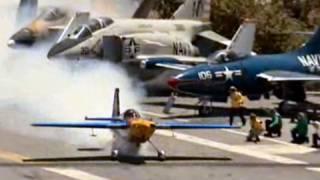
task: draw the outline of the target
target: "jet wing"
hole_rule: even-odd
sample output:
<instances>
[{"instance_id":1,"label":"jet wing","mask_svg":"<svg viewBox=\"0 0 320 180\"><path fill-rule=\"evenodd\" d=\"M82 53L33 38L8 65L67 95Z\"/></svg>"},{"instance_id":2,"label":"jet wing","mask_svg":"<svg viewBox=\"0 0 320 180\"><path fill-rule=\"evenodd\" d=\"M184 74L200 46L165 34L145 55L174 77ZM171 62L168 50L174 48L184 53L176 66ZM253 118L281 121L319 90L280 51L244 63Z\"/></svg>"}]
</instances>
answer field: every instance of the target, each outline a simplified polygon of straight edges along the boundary
<instances>
[{"instance_id":1,"label":"jet wing","mask_svg":"<svg viewBox=\"0 0 320 180\"><path fill-rule=\"evenodd\" d=\"M106 121L100 121L98 122L53 122L33 123L32 126L39 127L48 127L67 128L84 128L111 129L124 129L128 128L128 123L124 121L122 122L116 121L118 122Z\"/></svg>"},{"instance_id":2,"label":"jet wing","mask_svg":"<svg viewBox=\"0 0 320 180\"><path fill-rule=\"evenodd\" d=\"M223 44L227 46L229 46L231 44L231 40L227 39L227 38L220 35L212 31L203 31L197 34L197 35L210 40Z\"/></svg>"},{"instance_id":3,"label":"jet wing","mask_svg":"<svg viewBox=\"0 0 320 180\"><path fill-rule=\"evenodd\" d=\"M61 31L65 29L65 26L59 25L61 26L50 26L48 29L51 31Z\"/></svg>"},{"instance_id":4,"label":"jet wing","mask_svg":"<svg viewBox=\"0 0 320 180\"><path fill-rule=\"evenodd\" d=\"M145 69L151 69L155 67L158 67L182 71L193 67L198 64L205 63L207 63L207 59L203 57L182 56L177 55L141 55L137 56L137 58L141 63L141 67Z\"/></svg>"},{"instance_id":5,"label":"jet wing","mask_svg":"<svg viewBox=\"0 0 320 180\"><path fill-rule=\"evenodd\" d=\"M259 78L261 78L266 80L270 82L276 82L295 81L320 81L320 76L308 74L296 72L284 71L266 71L268 72L261 73L256 76Z\"/></svg>"},{"instance_id":6,"label":"jet wing","mask_svg":"<svg viewBox=\"0 0 320 180\"><path fill-rule=\"evenodd\" d=\"M198 64L199 63L207 63L207 58L203 57L184 56L176 55L171 55L163 54L165 55L158 54L160 55L138 55L137 58L139 60L145 60L162 59L173 59L182 63Z\"/></svg>"},{"instance_id":7,"label":"jet wing","mask_svg":"<svg viewBox=\"0 0 320 180\"><path fill-rule=\"evenodd\" d=\"M241 128L238 126L233 126L222 124L204 124L186 123L160 123L156 125L156 129L234 129Z\"/></svg>"},{"instance_id":8,"label":"jet wing","mask_svg":"<svg viewBox=\"0 0 320 180\"><path fill-rule=\"evenodd\" d=\"M74 16L69 20L68 24L62 29L63 31L58 39L56 43L58 43L60 42L71 34L73 30L75 30L76 27L81 24L85 24L85 23L89 22L89 18L90 16L89 12L76 12Z\"/></svg>"},{"instance_id":9,"label":"jet wing","mask_svg":"<svg viewBox=\"0 0 320 180\"><path fill-rule=\"evenodd\" d=\"M194 66L182 64L171 64L161 63L157 63L156 66L169 69L183 71L193 67Z\"/></svg>"},{"instance_id":10,"label":"jet wing","mask_svg":"<svg viewBox=\"0 0 320 180\"><path fill-rule=\"evenodd\" d=\"M250 55L256 55L256 53L254 52L252 52L254 44L255 39L256 25L254 22L247 20L242 24L241 24L237 31L233 37L230 44L226 49L226 50L234 53L238 56L236 57L244 57Z\"/></svg>"}]
</instances>

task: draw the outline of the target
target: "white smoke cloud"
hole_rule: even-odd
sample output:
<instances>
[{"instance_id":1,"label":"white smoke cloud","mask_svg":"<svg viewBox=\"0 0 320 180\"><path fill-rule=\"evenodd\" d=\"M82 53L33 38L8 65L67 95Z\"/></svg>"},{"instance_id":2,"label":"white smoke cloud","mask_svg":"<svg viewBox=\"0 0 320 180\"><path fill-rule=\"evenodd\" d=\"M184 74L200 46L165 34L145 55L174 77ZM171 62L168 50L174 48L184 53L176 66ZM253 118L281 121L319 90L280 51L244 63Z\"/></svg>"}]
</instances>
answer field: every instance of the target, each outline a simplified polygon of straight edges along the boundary
<instances>
[{"instance_id":1,"label":"white smoke cloud","mask_svg":"<svg viewBox=\"0 0 320 180\"><path fill-rule=\"evenodd\" d=\"M15 15L15 9L18 2L5 1L1 1L0 6L0 19L1 23L0 42L0 108L4 108L11 105L15 105L27 113L39 119L32 119L20 120L10 118L0 122L0 129L5 128L20 133L31 136L38 136L44 138L53 138L62 140L70 143L83 144L92 143L92 139L89 136L90 130L38 129L30 127L30 123L37 121L63 121L82 120L84 116L110 116L111 112L114 88L120 87L120 102L122 110L131 107L136 109L140 91L134 90L131 86L132 83L123 69L114 65L108 63L91 60L75 62L61 60L51 61L46 58L47 51L49 47L45 42L30 49L18 50L9 49L6 45L7 40L13 32ZM107 133L105 130L100 132L96 142L104 142L111 138L111 133ZM48 3L53 1L40 1Z\"/></svg>"}]
</instances>

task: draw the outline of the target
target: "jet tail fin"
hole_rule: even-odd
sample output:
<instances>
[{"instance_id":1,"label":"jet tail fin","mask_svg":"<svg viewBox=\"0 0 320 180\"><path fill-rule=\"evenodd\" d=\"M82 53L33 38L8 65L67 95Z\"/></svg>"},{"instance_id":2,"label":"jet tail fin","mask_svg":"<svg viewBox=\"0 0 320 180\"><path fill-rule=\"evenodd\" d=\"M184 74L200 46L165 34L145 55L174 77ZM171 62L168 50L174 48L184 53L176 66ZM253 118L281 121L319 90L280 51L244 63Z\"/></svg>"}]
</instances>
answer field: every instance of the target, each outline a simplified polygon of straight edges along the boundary
<instances>
[{"instance_id":1,"label":"jet tail fin","mask_svg":"<svg viewBox=\"0 0 320 180\"><path fill-rule=\"evenodd\" d=\"M306 54L319 54L320 52L320 28L317 28L317 29L314 34L311 38L304 46L297 50L299 53Z\"/></svg>"},{"instance_id":2,"label":"jet tail fin","mask_svg":"<svg viewBox=\"0 0 320 180\"><path fill-rule=\"evenodd\" d=\"M226 49L231 52L236 54L239 57L243 57L251 54L251 53L253 49L255 37L256 25L253 21L245 21L239 28L233 37L231 41L231 42Z\"/></svg>"},{"instance_id":3,"label":"jet tail fin","mask_svg":"<svg viewBox=\"0 0 320 180\"><path fill-rule=\"evenodd\" d=\"M87 23L89 21L90 13L88 12L76 12L76 13L71 19L66 26L58 39L57 43L58 43L62 40L69 36L71 36L70 35L76 26Z\"/></svg>"},{"instance_id":4,"label":"jet tail fin","mask_svg":"<svg viewBox=\"0 0 320 180\"><path fill-rule=\"evenodd\" d=\"M147 18L156 1L157 0L143 0L143 1L135 12L132 17L135 18Z\"/></svg>"},{"instance_id":5,"label":"jet tail fin","mask_svg":"<svg viewBox=\"0 0 320 180\"><path fill-rule=\"evenodd\" d=\"M208 21L210 20L211 6L211 0L185 0L185 1L176 11L173 16L174 19L188 19L195 20Z\"/></svg>"},{"instance_id":6,"label":"jet tail fin","mask_svg":"<svg viewBox=\"0 0 320 180\"><path fill-rule=\"evenodd\" d=\"M113 108L112 113L112 117L119 117L120 115L120 108L119 93L119 88L116 88L114 93Z\"/></svg>"},{"instance_id":7,"label":"jet tail fin","mask_svg":"<svg viewBox=\"0 0 320 180\"><path fill-rule=\"evenodd\" d=\"M17 12L17 25L23 25L28 22L32 20L32 19L36 17L37 13L38 5L38 0L20 0L20 1Z\"/></svg>"}]
</instances>

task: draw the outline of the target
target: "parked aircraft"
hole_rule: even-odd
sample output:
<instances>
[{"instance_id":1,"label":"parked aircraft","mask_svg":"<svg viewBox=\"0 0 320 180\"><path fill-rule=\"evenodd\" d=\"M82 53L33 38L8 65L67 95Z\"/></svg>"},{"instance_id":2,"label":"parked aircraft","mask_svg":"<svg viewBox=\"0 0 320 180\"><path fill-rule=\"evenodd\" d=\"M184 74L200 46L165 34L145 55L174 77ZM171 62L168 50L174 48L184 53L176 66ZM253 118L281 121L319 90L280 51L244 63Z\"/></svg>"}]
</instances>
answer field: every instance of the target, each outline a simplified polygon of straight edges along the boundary
<instances>
[{"instance_id":1,"label":"parked aircraft","mask_svg":"<svg viewBox=\"0 0 320 180\"><path fill-rule=\"evenodd\" d=\"M247 96L251 100L259 100L264 95L267 99L271 92L277 97L285 101L289 100L298 102L302 102L306 100L306 94L304 88L304 83L311 81L319 81L320 79L320 29L318 29L312 38L302 47L294 51L281 54L277 54L250 56L232 59L229 63L215 64L216 65L209 64L196 66L192 68L185 68L183 72L172 78L168 82L171 88L179 92L199 97L208 97L212 100L217 101L226 101L227 99L230 86L235 86ZM170 67L174 68L175 64L170 63Z\"/></svg>"},{"instance_id":2,"label":"parked aircraft","mask_svg":"<svg viewBox=\"0 0 320 180\"><path fill-rule=\"evenodd\" d=\"M122 156L138 156L138 152L141 145L143 143L149 142L153 147L157 151L159 160L165 160L166 156L164 151L159 149L150 139L153 135L156 130L161 129L213 129L236 128L240 127L220 124L197 124L193 123L159 122L152 121L152 120L143 118L137 111L133 109L129 109L124 112L123 115L120 115L119 100L119 89L115 89L112 117L108 118L85 118L86 122L53 122L37 123L33 123L32 126L48 127L77 128L88 128L111 129L114 134L114 141L112 145L112 150L111 155L115 160Z\"/></svg>"},{"instance_id":3,"label":"parked aircraft","mask_svg":"<svg viewBox=\"0 0 320 180\"><path fill-rule=\"evenodd\" d=\"M192 67L198 64L212 64L223 63L228 62L237 58L245 57L251 55L256 55L253 51L253 47L255 38L255 34L256 26L255 22L251 20L246 20L240 26L234 35L229 45L225 49L216 51L207 57L197 57L178 55L163 54L161 55L140 55L136 58L141 61L141 65L140 65L142 69L156 69L160 67L166 67L179 70L184 70L185 68ZM172 63L174 66L171 67Z\"/></svg>"},{"instance_id":4,"label":"parked aircraft","mask_svg":"<svg viewBox=\"0 0 320 180\"><path fill-rule=\"evenodd\" d=\"M49 58L60 55L78 59L81 57L98 57L105 58L112 61L119 62L123 60L133 61L137 56L142 54L146 55L151 54L165 54L182 55L195 56L199 55L199 50L192 42L198 38L204 38L224 44L230 44L229 40L211 31L211 25L208 23L210 15L211 0L186 0L177 10L171 19L164 20L152 19L115 19L107 18L109 23L108 26L102 27L98 26L94 23L85 24L80 26L66 38L52 47L48 54Z\"/></svg>"},{"instance_id":5,"label":"parked aircraft","mask_svg":"<svg viewBox=\"0 0 320 180\"><path fill-rule=\"evenodd\" d=\"M107 15L111 16L118 8L113 9L113 11L100 11L96 8L113 7L113 1L99 0L93 0L89 3L93 6L93 9L86 9L87 12L76 12L79 10L68 7L42 7L39 15L34 18L37 13L38 5L38 0L21 0L19 6L17 16L19 23L20 24L25 25L25 21L27 21L27 25L23 27L11 36L7 43L9 47L26 46L30 46L34 44L37 40L44 39L50 37L60 31L63 31L67 26L67 29L74 28L80 24L88 23L89 19L89 12L94 12L95 16ZM146 0L140 4L140 7L137 7L136 11L128 16L121 16L124 17L145 18L151 9L153 4L154 0ZM122 0L121 4L122 3L126 3L128 4L133 3L133 0ZM103 21L98 18L97 21L103 24ZM68 22L72 19L72 23Z\"/></svg>"}]
</instances>

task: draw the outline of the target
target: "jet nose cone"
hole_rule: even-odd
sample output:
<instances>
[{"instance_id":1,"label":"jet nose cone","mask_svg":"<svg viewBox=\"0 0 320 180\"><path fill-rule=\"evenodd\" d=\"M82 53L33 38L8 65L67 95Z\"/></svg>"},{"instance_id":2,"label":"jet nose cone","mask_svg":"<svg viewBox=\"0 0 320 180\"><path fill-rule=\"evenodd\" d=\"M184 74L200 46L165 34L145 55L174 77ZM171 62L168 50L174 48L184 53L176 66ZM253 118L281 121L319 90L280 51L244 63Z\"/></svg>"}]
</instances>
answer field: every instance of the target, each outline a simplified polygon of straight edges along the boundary
<instances>
[{"instance_id":1,"label":"jet nose cone","mask_svg":"<svg viewBox=\"0 0 320 180\"><path fill-rule=\"evenodd\" d=\"M174 77L173 77L169 79L167 83L168 83L168 84L171 88L176 90L178 85L180 82L180 80L178 78Z\"/></svg>"},{"instance_id":2,"label":"jet nose cone","mask_svg":"<svg viewBox=\"0 0 320 180\"><path fill-rule=\"evenodd\" d=\"M17 45L32 46L36 39L31 30L27 28L24 28L22 29L16 33L9 39L8 43L7 43L9 47L13 47L13 46Z\"/></svg>"},{"instance_id":3,"label":"jet nose cone","mask_svg":"<svg viewBox=\"0 0 320 180\"><path fill-rule=\"evenodd\" d=\"M11 39L9 39L7 43L8 46L10 47L14 47L16 44L15 40Z\"/></svg>"},{"instance_id":4,"label":"jet nose cone","mask_svg":"<svg viewBox=\"0 0 320 180\"><path fill-rule=\"evenodd\" d=\"M49 51L47 55L48 58L50 58L54 56L56 56L68 50L69 49L73 48L75 46L79 43L79 41L75 39L71 39L67 38L69 39L65 39L54 45L52 47Z\"/></svg>"}]
</instances>

